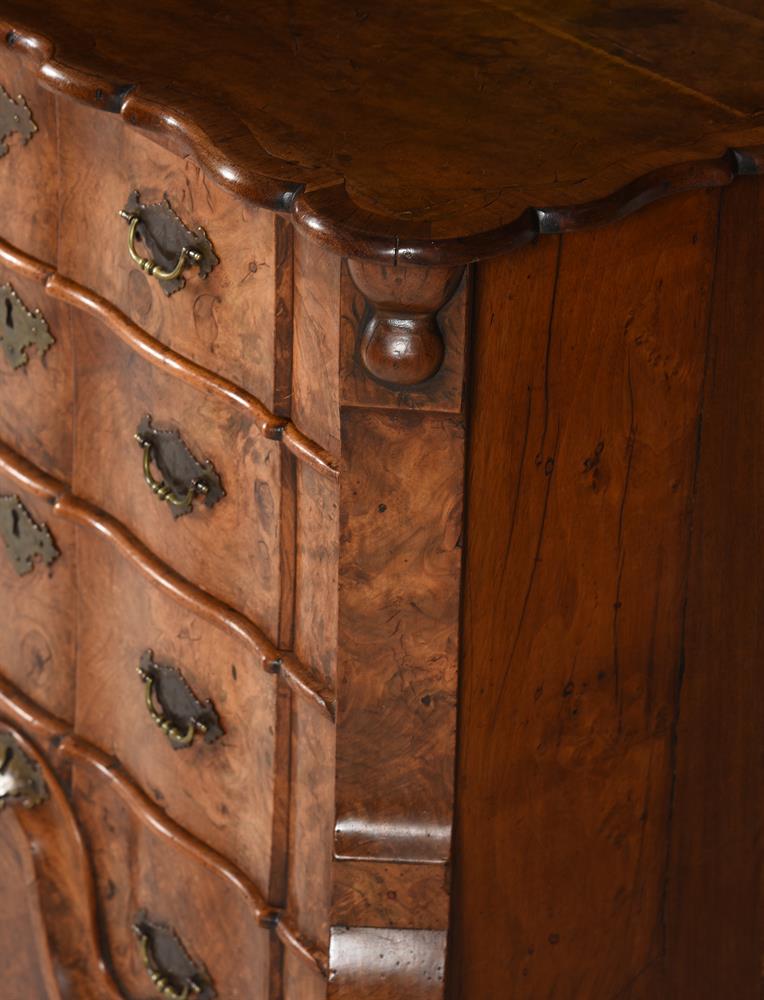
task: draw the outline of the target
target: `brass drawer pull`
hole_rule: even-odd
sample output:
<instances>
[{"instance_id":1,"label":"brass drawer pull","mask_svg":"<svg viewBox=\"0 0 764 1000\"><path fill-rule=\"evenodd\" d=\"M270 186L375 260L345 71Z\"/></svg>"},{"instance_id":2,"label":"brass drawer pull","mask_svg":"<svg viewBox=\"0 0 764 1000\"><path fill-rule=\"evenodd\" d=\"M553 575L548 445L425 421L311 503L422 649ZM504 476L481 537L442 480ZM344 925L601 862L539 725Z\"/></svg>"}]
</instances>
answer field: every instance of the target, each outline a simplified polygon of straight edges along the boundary
<instances>
[{"instance_id":1,"label":"brass drawer pull","mask_svg":"<svg viewBox=\"0 0 764 1000\"><path fill-rule=\"evenodd\" d=\"M131 259L145 272L161 281L173 281L181 275L188 261L197 264L201 263L202 255L188 247L182 247L175 267L171 270L165 270L155 261L150 258L145 258L138 253L135 246L137 228L140 218L121 210L119 214L129 223L128 242L128 248Z\"/></svg>"},{"instance_id":2,"label":"brass drawer pull","mask_svg":"<svg viewBox=\"0 0 764 1000\"><path fill-rule=\"evenodd\" d=\"M216 994L208 975L201 964L193 961L176 935L169 927L148 920L143 910L137 917L132 928L136 936L143 964L158 993L169 1000L214 1000Z\"/></svg>"},{"instance_id":3,"label":"brass drawer pull","mask_svg":"<svg viewBox=\"0 0 764 1000\"><path fill-rule=\"evenodd\" d=\"M20 135L22 144L26 145L38 130L26 101L22 95L18 95L15 102L4 88L0 85L0 157L5 156L9 151L9 147L5 141L11 134L16 133Z\"/></svg>"},{"instance_id":4,"label":"brass drawer pull","mask_svg":"<svg viewBox=\"0 0 764 1000\"><path fill-rule=\"evenodd\" d=\"M145 701L149 715L156 725L164 732L174 749L181 749L191 745L197 733L203 736L206 742L211 743L224 734L212 701L201 702L194 694L178 670L171 666L155 662L152 651L147 649L142 655L137 670L144 684Z\"/></svg>"},{"instance_id":5,"label":"brass drawer pull","mask_svg":"<svg viewBox=\"0 0 764 1000\"><path fill-rule=\"evenodd\" d=\"M209 459L203 463L196 459L185 444L177 431L153 428L151 416L147 415L140 423L134 436L143 450L143 478L155 496L161 501L168 502L174 518L192 512L194 498L204 497L205 506L211 508L225 495L219 476ZM152 463L156 464L162 474L162 480L156 479L152 471Z\"/></svg>"},{"instance_id":6,"label":"brass drawer pull","mask_svg":"<svg viewBox=\"0 0 764 1000\"><path fill-rule=\"evenodd\" d=\"M143 462L143 473L145 481L155 495L161 500L178 507L185 507L190 506L195 495L206 493L208 488L203 481L193 481L185 495L181 496L174 493L163 481L159 481L154 478L151 469L152 445L150 441L144 440L136 433L135 437L141 445L144 453Z\"/></svg>"},{"instance_id":7,"label":"brass drawer pull","mask_svg":"<svg viewBox=\"0 0 764 1000\"><path fill-rule=\"evenodd\" d=\"M169 296L185 286L184 272L188 266L197 266L201 278L206 278L219 262L206 232L200 227L191 231L174 212L166 195L161 203L141 203L139 192L134 191L119 214L128 224L128 248L131 259L147 274L159 280L161 289ZM145 257L136 247L138 241L144 242L148 253Z\"/></svg>"}]
</instances>

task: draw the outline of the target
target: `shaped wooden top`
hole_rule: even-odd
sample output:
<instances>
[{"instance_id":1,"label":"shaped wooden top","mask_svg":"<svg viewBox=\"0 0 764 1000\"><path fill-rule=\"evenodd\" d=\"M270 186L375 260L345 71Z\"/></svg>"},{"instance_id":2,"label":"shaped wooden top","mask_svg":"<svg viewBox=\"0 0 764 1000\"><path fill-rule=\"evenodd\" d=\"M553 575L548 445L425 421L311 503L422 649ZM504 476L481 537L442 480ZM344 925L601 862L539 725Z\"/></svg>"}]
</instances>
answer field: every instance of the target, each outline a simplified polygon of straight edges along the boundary
<instances>
[{"instance_id":1,"label":"shaped wooden top","mask_svg":"<svg viewBox=\"0 0 764 1000\"><path fill-rule=\"evenodd\" d=\"M673 190L727 183L737 173L759 172L764 157L764 88L764 13L758 0L494 0L291 0L161 0L0 0L0 24L8 44L29 53L46 85L111 111L192 153L215 179L258 203L293 213L300 224L343 253L404 261L456 263L500 252L544 232L571 229L617 217Z\"/></svg>"}]
</instances>

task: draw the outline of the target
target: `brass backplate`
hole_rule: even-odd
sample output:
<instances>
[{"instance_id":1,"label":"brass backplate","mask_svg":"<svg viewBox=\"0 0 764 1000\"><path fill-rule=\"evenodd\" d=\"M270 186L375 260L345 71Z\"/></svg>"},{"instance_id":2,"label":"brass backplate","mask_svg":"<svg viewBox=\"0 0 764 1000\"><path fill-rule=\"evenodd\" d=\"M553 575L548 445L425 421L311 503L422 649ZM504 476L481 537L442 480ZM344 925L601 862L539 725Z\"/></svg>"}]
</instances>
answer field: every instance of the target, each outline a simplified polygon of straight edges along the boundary
<instances>
[{"instance_id":1,"label":"brass backplate","mask_svg":"<svg viewBox=\"0 0 764 1000\"><path fill-rule=\"evenodd\" d=\"M178 669L168 664L157 663L150 648L141 655L139 673L143 679L150 678L153 682L153 688L156 699L169 723L179 730L186 730L190 727L194 727L203 734L204 742L213 743L224 734L217 711L210 700L200 701ZM178 745L174 743L175 749L181 749Z\"/></svg>"},{"instance_id":2,"label":"brass backplate","mask_svg":"<svg viewBox=\"0 0 764 1000\"><path fill-rule=\"evenodd\" d=\"M30 809L44 801L49 797L47 787L38 766L21 748L15 737L10 733L0 731L0 810L9 804L17 804Z\"/></svg>"},{"instance_id":3,"label":"brass backplate","mask_svg":"<svg viewBox=\"0 0 764 1000\"><path fill-rule=\"evenodd\" d=\"M173 209L166 193L160 203L141 203L139 191L132 191L123 210L127 215L139 218L136 231L137 239L144 244L152 260L164 269L173 270L183 249L195 251L200 255L198 266L200 276L205 279L219 262L210 240L202 226L192 230L182 221ZM171 295L185 286L185 278L181 275L175 279L161 282L161 288L167 296Z\"/></svg>"},{"instance_id":4,"label":"brass backplate","mask_svg":"<svg viewBox=\"0 0 764 1000\"><path fill-rule=\"evenodd\" d=\"M28 309L10 284L0 285L0 343L12 368L17 369L27 364L29 360L27 349L35 346L41 358L55 342L47 322L39 309L33 312Z\"/></svg>"},{"instance_id":5,"label":"brass backplate","mask_svg":"<svg viewBox=\"0 0 764 1000\"><path fill-rule=\"evenodd\" d=\"M0 533L17 572L21 576L31 572L37 559L49 566L59 557L60 553L46 525L38 525L18 497L14 495L0 496Z\"/></svg>"},{"instance_id":6,"label":"brass backplate","mask_svg":"<svg viewBox=\"0 0 764 1000\"><path fill-rule=\"evenodd\" d=\"M153 427L151 415L145 415L136 430L135 437L143 446L150 445L153 461L161 473L166 486L180 497L188 496L194 483L204 484L203 504L209 509L216 505L225 495L219 474L210 460L200 461L192 453L177 430ZM191 512L193 508L193 501L189 499L185 504L168 505L173 518L177 518Z\"/></svg>"},{"instance_id":7,"label":"brass backplate","mask_svg":"<svg viewBox=\"0 0 764 1000\"><path fill-rule=\"evenodd\" d=\"M0 157L5 156L9 151L9 147L5 141L12 133L18 133L21 137L21 142L25 145L38 130L25 99L19 94L15 101L1 85L0 87Z\"/></svg>"},{"instance_id":8,"label":"brass backplate","mask_svg":"<svg viewBox=\"0 0 764 1000\"><path fill-rule=\"evenodd\" d=\"M150 919L145 911L139 911L133 924L133 930L141 948L143 960L147 971L154 982L159 978L164 982L168 993L171 989L174 995L187 995L195 1000L215 1000L217 995L206 969L201 963L192 959L174 931L166 925Z\"/></svg>"}]
</instances>

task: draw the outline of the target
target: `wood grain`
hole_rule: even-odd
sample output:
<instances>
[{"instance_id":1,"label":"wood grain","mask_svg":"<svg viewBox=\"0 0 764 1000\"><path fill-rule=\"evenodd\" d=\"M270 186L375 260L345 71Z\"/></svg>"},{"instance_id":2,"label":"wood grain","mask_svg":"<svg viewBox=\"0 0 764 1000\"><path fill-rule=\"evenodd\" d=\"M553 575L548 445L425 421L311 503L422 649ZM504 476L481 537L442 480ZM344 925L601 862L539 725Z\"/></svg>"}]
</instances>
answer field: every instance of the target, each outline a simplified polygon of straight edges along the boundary
<instances>
[{"instance_id":1,"label":"wood grain","mask_svg":"<svg viewBox=\"0 0 764 1000\"><path fill-rule=\"evenodd\" d=\"M1 729L12 734L23 751L36 765L44 780L48 795L46 801L31 809L15 809L15 816L32 850L32 867L35 890L39 895L39 910L45 933L36 940L42 949L40 969L46 980L46 993L50 1000L68 1000L71 996L86 1000L121 1000L121 995L104 960L97 920L93 874L89 857L78 821L57 777L46 758L30 739L4 716L0 720Z\"/></svg>"},{"instance_id":2,"label":"wood grain","mask_svg":"<svg viewBox=\"0 0 764 1000\"><path fill-rule=\"evenodd\" d=\"M30 847L12 811L7 809L0 820L0 855L3 859L0 887L3 903L0 913L0 937L3 942L3 972L4 988L10 997L22 996L31 1000L57 1000L48 950L34 885L35 875Z\"/></svg>"},{"instance_id":3,"label":"wood grain","mask_svg":"<svg viewBox=\"0 0 764 1000\"><path fill-rule=\"evenodd\" d=\"M682 689L676 730L676 774L666 911L668 995L708 997L758 997L761 986L761 957L764 940L764 879L762 872L764 765L760 751L764 703L758 672L764 641L760 609L764 595L764 577L761 566L763 474L761 389L764 361L760 333L764 319L764 282L760 268L750 266L764 251L758 219L764 205L762 182L752 179L724 193L712 325L704 399L682 659Z\"/></svg>"},{"instance_id":4,"label":"wood grain","mask_svg":"<svg viewBox=\"0 0 764 1000\"><path fill-rule=\"evenodd\" d=\"M56 342L41 356L35 346L27 350L27 364L14 369L0 347L0 437L12 443L30 457L40 468L67 481L71 481L73 384L72 319L70 309L50 298L37 281L19 275L15 269L0 266L0 285L9 284L30 312L40 309Z\"/></svg>"},{"instance_id":5,"label":"wood grain","mask_svg":"<svg viewBox=\"0 0 764 1000\"><path fill-rule=\"evenodd\" d=\"M387 863L372 861L356 861L345 860L335 862L333 869L332 925L408 929L446 929L448 925L449 897L449 879L446 864Z\"/></svg>"},{"instance_id":6,"label":"wood grain","mask_svg":"<svg viewBox=\"0 0 764 1000\"><path fill-rule=\"evenodd\" d=\"M632 982L662 954L662 912L673 775L671 729L677 706L693 485L716 238L718 195L701 192L651 209L616 226L563 239L482 267L478 275L468 510L457 853L450 993L454 997L521 995L540 999L565 992L584 997L628 996Z\"/></svg>"},{"instance_id":7,"label":"wood grain","mask_svg":"<svg viewBox=\"0 0 764 1000\"><path fill-rule=\"evenodd\" d=\"M113 791L101 773L75 763L73 771L73 802L85 829L96 874L99 897L111 962L121 988L129 995L142 995L151 989L131 927L139 910L146 909L151 919L170 925L193 958L206 964L218 995L240 1000L269 996L270 938L268 930L257 923L242 897L216 875L197 864L139 819Z\"/></svg>"},{"instance_id":8,"label":"wood grain","mask_svg":"<svg viewBox=\"0 0 764 1000\"><path fill-rule=\"evenodd\" d=\"M330 719L334 719L334 695L322 679L298 660L292 653L278 650L249 619L190 584L152 554L115 520L91 505L73 496L61 482L43 473L0 442L0 474L15 491L22 490L27 494L44 498L63 520L85 526L108 539L115 548L135 565L148 581L164 590L180 604L190 609L203 620L219 625L240 638L249 646L253 660L263 671L282 674L293 691L314 704Z\"/></svg>"},{"instance_id":9,"label":"wood grain","mask_svg":"<svg viewBox=\"0 0 764 1000\"><path fill-rule=\"evenodd\" d=\"M288 767L288 760L277 760L277 677L260 670L248 646L230 632L200 620L190 609L174 602L167 592L149 584L135 566L98 535L78 528L78 591L80 595L77 661L77 699L76 730L107 753L118 758L134 778L170 817L221 853L235 859L268 899L272 899L284 832L280 831L275 808L278 773ZM175 665L200 700L212 700L225 734L210 745L199 735L189 749L174 750L163 732L154 725L145 708L143 684L136 668L145 649L151 649L157 662Z\"/></svg>"},{"instance_id":10,"label":"wood grain","mask_svg":"<svg viewBox=\"0 0 764 1000\"><path fill-rule=\"evenodd\" d=\"M742 17L720 3L669 6L665 0L650 0L641 6L610 4L604 11L586 2L541 11L522 0L512 4L467 0L456 9L440 0L417 4L416 15L400 0L359 16L340 8L329 17L318 0L311 0L294 13L260 1L243 11L226 1L202 32L178 0L156 8L131 10L129 32L120 6L55 0L41 12L34 0L5 0L2 25L5 36L48 87L119 115L128 123L153 134L177 153L190 154L210 179L256 205L289 212L311 236L345 255L406 262L456 264L507 251L535 237L540 227L533 206L587 206L643 178L652 198L664 197L678 184L652 172L686 163L685 176L693 176L696 164L721 157L727 148L761 145L764 135L758 116L758 54L764 32L762 18ZM736 60L718 59L722 38Z\"/></svg>"},{"instance_id":11,"label":"wood grain","mask_svg":"<svg viewBox=\"0 0 764 1000\"><path fill-rule=\"evenodd\" d=\"M284 393L282 328L291 321L289 298L283 298L283 285L291 286L291 255L278 246L277 217L232 196L207 180L195 161L172 154L118 120L74 102L66 101L60 104L61 235L58 266L61 273L100 294L162 343L256 395L270 411L283 408ZM204 227L220 261L207 279L200 279L194 270L188 272L186 287L167 298L157 281L136 268L128 254L126 224L117 214L133 190L139 190L142 203L160 202L166 193L174 210L188 228Z\"/></svg>"},{"instance_id":12,"label":"wood grain","mask_svg":"<svg viewBox=\"0 0 764 1000\"><path fill-rule=\"evenodd\" d=\"M403 859L410 861L445 860L450 856L455 720L464 427L459 417L392 411L349 409L343 410L343 463L341 472L337 756L336 856L352 858Z\"/></svg>"},{"instance_id":13,"label":"wood grain","mask_svg":"<svg viewBox=\"0 0 764 1000\"><path fill-rule=\"evenodd\" d=\"M83 316L80 321L76 346L77 381L76 440L73 488L78 495L112 514L165 561L186 577L247 615L275 642L279 636L281 601L280 516L281 490L280 450L278 444L262 438L241 414L165 375L128 350L97 323ZM141 451L133 437L144 414L150 414L156 427L177 430L198 461L211 460L227 494L211 511L198 503L192 513L174 521L166 504L159 503L143 481Z\"/></svg>"},{"instance_id":14,"label":"wood grain","mask_svg":"<svg viewBox=\"0 0 764 1000\"><path fill-rule=\"evenodd\" d=\"M38 562L30 573L19 577L6 551L4 542L0 540L0 671L43 707L67 720L73 719L75 682L76 560L74 528L54 518L52 509L45 501L24 490L22 486L0 470L0 495L17 495L37 524L48 524L61 556L49 567Z\"/></svg>"},{"instance_id":15,"label":"wood grain","mask_svg":"<svg viewBox=\"0 0 764 1000\"><path fill-rule=\"evenodd\" d=\"M0 210L3 236L27 252L47 260L56 260L58 221L57 117L56 100L41 84L32 67L22 61L4 45L0 50L0 84L14 100L20 95L24 97L38 130L24 146L16 133L5 140L10 150L0 161Z\"/></svg>"},{"instance_id":16,"label":"wood grain","mask_svg":"<svg viewBox=\"0 0 764 1000\"><path fill-rule=\"evenodd\" d=\"M106 788L129 812L135 823L151 830L154 837L184 857L188 865L205 871L212 880L226 886L226 891L237 895L243 908L257 925L271 930L274 936L292 952L303 966L322 977L327 966L326 954L304 934L294 928L287 917L265 901L255 885L237 866L180 827L132 781L120 764L84 739L75 735L67 724L40 709L9 682L0 677L0 712L16 734L19 726L33 734L36 743L42 743L47 749L50 760L59 775L64 774L68 780L73 765ZM72 896L78 898L88 889L87 879L73 889Z\"/></svg>"}]
</instances>

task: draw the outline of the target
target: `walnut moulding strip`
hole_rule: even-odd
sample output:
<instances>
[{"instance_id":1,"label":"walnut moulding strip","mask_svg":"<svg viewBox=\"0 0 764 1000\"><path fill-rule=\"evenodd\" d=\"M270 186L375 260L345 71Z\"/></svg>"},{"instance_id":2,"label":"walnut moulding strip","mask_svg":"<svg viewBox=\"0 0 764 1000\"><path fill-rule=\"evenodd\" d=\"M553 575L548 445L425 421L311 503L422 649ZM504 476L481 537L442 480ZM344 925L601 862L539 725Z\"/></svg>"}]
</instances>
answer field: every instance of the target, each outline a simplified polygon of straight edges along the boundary
<instances>
[{"instance_id":1,"label":"walnut moulding strip","mask_svg":"<svg viewBox=\"0 0 764 1000\"><path fill-rule=\"evenodd\" d=\"M16 17L8 12L0 21L6 44L29 58L43 87L122 117L125 122L194 157L214 182L253 203L291 216L296 224L317 241L343 255L402 264L461 265L495 256L529 243L544 235L575 231L617 220L659 199L700 188L727 186L738 175L764 173L764 129L756 115L748 114L667 77L647 71L637 56L631 61L582 35L580 25L568 25L564 31L529 15L517 0L501 7L505 35L523 28L587 52L599 68L609 65L630 76L648 79L657 96L682 93L696 111L705 105L726 113L724 123L692 141L672 143L652 159L640 146L623 158L628 165L613 182L600 164L594 163L593 197L578 203L533 206L519 191L510 208L497 214L499 225L483 226L487 213L455 212L446 236L433 235L434 222L375 210L336 169L316 163L304 164L267 152L246 120L210 97L186 94L178 85L169 101L157 83L121 80L117 64L88 51L86 34L78 32L78 24L65 23L66 51L59 59L56 40L46 34L54 12L43 6L44 28L30 26L38 15L28 3L5 4L22 12ZM639 166L656 162L659 166L639 172ZM505 180L508 190L513 188L509 166ZM294 432L286 435L288 448L296 441ZM532 134L523 145L533 148Z\"/></svg>"},{"instance_id":2,"label":"walnut moulding strip","mask_svg":"<svg viewBox=\"0 0 764 1000\"><path fill-rule=\"evenodd\" d=\"M248 645L261 669L269 673L281 674L292 690L316 705L334 721L335 717L335 696L332 690L291 652L277 649L250 619L212 596L201 591L157 558L122 525L109 515L72 494L66 485L38 469L7 446L0 442L0 467L22 490L46 500L60 517L95 531L109 540L120 553L137 567L141 573L197 614L236 635Z\"/></svg>"},{"instance_id":3,"label":"walnut moulding strip","mask_svg":"<svg viewBox=\"0 0 764 1000\"><path fill-rule=\"evenodd\" d=\"M328 976L328 956L319 948L306 940L291 926L281 910L267 902L254 884L236 865L181 827L152 802L128 775L120 763L74 733L66 723L44 711L4 678L0 678L0 727L10 728L25 748L31 744L15 729L18 725L31 732L41 747L45 747L49 756L64 763L75 761L97 771L101 777L110 783L120 798L141 821L162 837L180 848L195 861L229 884L242 896L258 924L272 931L286 947L290 948L324 977ZM61 787L45 761L45 755L33 753L34 761L44 769L46 783L60 803L64 802L76 840L82 849L82 870L90 873L90 882L82 886L96 928L95 901L90 864L81 841L77 822ZM92 935L93 942L98 941L98 933Z\"/></svg>"},{"instance_id":4,"label":"walnut moulding strip","mask_svg":"<svg viewBox=\"0 0 764 1000\"><path fill-rule=\"evenodd\" d=\"M61 300L93 316L130 348L158 368L168 370L187 383L210 393L243 410L263 437L281 442L285 449L325 477L337 479L339 475L337 460L328 452L305 436L288 420L272 413L255 397L226 379L213 373L162 344L125 316L122 312L96 293L58 274L52 266L35 259L0 238L0 261L21 276L37 280L51 297Z\"/></svg>"}]
</instances>

